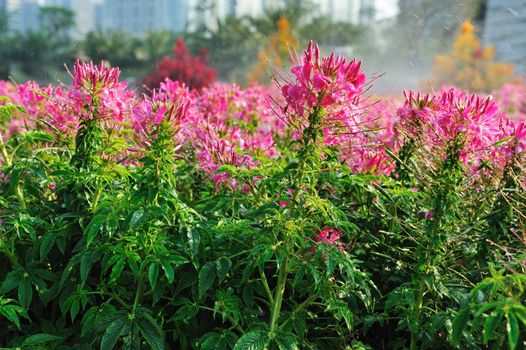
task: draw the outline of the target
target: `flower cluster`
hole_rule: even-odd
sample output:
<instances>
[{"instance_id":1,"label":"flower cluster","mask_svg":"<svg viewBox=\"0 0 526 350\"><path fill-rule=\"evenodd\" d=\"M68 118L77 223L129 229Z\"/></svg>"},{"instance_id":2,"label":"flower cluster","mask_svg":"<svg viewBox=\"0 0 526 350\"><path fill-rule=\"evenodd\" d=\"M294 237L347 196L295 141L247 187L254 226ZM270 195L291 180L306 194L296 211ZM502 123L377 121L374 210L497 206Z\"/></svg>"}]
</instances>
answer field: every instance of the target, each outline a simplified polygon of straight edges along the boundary
<instances>
[{"instance_id":1,"label":"flower cluster","mask_svg":"<svg viewBox=\"0 0 526 350\"><path fill-rule=\"evenodd\" d=\"M471 174L476 173L482 162L490 162L497 166L495 155L501 151L496 145L505 138L502 131L503 122L507 120L506 116L498 111L498 106L492 98L466 94L456 89L452 88L435 95L420 95L411 91L405 94L406 100L405 105L397 111L401 122L396 129L407 138L418 141L420 146L424 147L429 155L436 160L442 160L446 158L445 149L455 143L459 148L459 159Z\"/></svg>"},{"instance_id":2,"label":"flower cluster","mask_svg":"<svg viewBox=\"0 0 526 350\"><path fill-rule=\"evenodd\" d=\"M282 93L287 103L284 109L287 113L291 108L299 116L304 116L305 110L316 106L320 106L324 108L343 106L349 107L357 104L364 85L366 80L366 76L361 70L361 63L354 60L347 62L343 56L335 56L334 52L329 57L322 57L318 46L311 41L306 50L291 71L295 78L295 83L286 84L282 86Z\"/></svg>"}]
</instances>

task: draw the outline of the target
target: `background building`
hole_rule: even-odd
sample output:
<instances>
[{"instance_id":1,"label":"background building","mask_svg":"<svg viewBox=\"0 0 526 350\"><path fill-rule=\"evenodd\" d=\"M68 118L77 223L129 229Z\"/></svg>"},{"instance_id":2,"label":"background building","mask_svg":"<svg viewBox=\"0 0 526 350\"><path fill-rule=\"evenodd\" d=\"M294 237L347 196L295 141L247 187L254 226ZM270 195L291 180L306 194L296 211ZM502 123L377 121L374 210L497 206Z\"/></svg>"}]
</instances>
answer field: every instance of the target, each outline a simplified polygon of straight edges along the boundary
<instances>
[{"instance_id":1,"label":"background building","mask_svg":"<svg viewBox=\"0 0 526 350\"><path fill-rule=\"evenodd\" d=\"M187 7L187 1L183 0L113 0L101 2L96 12L97 14L96 26L98 30L105 31L121 31L129 33L135 36L141 36L148 32L164 30L178 32L184 31L186 25Z\"/></svg>"},{"instance_id":2,"label":"background building","mask_svg":"<svg viewBox=\"0 0 526 350\"><path fill-rule=\"evenodd\" d=\"M485 36L485 44L492 44L496 50L496 59L508 62L515 64L516 70L521 73L526 73L526 0L489 0L487 4L485 24L484 32Z\"/></svg>"}]
</instances>

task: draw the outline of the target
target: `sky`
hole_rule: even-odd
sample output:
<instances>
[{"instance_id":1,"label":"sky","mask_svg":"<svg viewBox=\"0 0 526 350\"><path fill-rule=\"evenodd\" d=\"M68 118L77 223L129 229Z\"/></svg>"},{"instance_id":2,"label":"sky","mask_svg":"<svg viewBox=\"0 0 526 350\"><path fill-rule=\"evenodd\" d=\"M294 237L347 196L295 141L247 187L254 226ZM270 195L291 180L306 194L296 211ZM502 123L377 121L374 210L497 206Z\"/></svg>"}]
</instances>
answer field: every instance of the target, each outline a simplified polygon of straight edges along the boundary
<instances>
[{"instance_id":1,"label":"sky","mask_svg":"<svg viewBox=\"0 0 526 350\"><path fill-rule=\"evenodd\" d=\"M396 16L398 12L397 0L376 0L377 14L377 19L379 19Z\"/></svg>"}]
</instances>

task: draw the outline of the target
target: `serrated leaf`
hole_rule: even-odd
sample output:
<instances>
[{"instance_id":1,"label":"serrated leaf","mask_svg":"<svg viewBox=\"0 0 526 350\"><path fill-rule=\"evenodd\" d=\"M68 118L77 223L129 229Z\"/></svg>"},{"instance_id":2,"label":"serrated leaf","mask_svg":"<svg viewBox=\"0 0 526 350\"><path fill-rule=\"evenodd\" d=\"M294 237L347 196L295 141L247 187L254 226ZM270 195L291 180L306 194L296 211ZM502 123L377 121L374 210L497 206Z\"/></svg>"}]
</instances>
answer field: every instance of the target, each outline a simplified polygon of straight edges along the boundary
<instances>
[{"instance_id":1,"label":"serrated leaf","mask_svg":"<svg viewBox=\"0 0 526 350\"><path fill-rule=\"evenodd\" d=\"M174 281L174 271L172 267L169 263L162 263L162 268L168 281L168 283L172 284Z\"/></svg>"},{"instance_id":2,"label":"serrated leaf","mask_svg":"<svg viewBox=\"0 0 526 350\"><path fill-rule=\"evenodd\" d=\"M137 320L137 325L140 332L150 347L151 349L158 350L164 350L165 346L162 332L160 328L154 320L150 317L145 317Z\"/></svg>"},{"instance_id":3,"label":"serrated leaf","mask_svg":"<svg viewBox=\"0 0 526 350\"><path fill-rule=\"evenodd\" d=\"M491 338L496 328L501 324L503 316L503 312L499 311L497 312L491 313L486 319L484 323L483 330L483 343L486 345Z\"/></svg>"},{"instance_id":4,"label":"serrated leaf","mask_svg":"<svg viewBox=\"0 0 526 350\"><path fill-rule=\"evenodd\" d=\"M87 238L86 245L89 246L95 240L96 236L99 232L103 226L106 220L106 215L101 215L101 214L95 216L88 225L85 231L85 234Z\"/></svg>"},{"instance_id":5,"label":"serrated leaf","mask_svg":"<svg viewBox=\"0 0 526 350\"><path fill-rule=\"evenodd\" d=\"M41 345L50 342L63 339L62 338L62 337L46 333L38 333L40 334L35 334L30 336L23 341L22 346L32 346Z\"/></svg>"},{"instance_id":6,"label":"serrated leaf","mask_svg":"<svg viewBox=\"0 0 526 350\"><path fill-rule=\"evenodd\" d=\"M212 286L214 282L216 275L216 266L215 262L209 262L203 266L200 271L198 277L198 286L199 296L202 297Z\"/></svg>"},{"instance_id":7,"label":"serrated leaf","mask_svg":"<svg viewBox=\"0 0 526 350\"><path fill-rule=\"evenodd\" d=\"M92 261L93 251L88 251L82 255L80 262L80 274L81 284L84 284L88 276L89 272L91 268Z\"/></svg>"},{"instance_id":8,"label":"serrated leaf","mask_svg":"<svg viewBox=\"0 0 526 350\"><path fill-rule=\"evenodd\" d=\"M226 257L220 257L216 262L216 271L219 285L225 278L232 265L232 262Z\"/></svg>"},{"instance_id":9,"label":"serrated leaf","mask_svg":"<svg viewBox=\"0 0 526 350\"><path fill-rule=\"evenodd\" d=\"M275 341L278 346L279 350L298 350L298 346L294 336L290 335L292 334L279 333L275 340Z\"/></svg>"},{"instance_id":10,"label":"serrated leaf","mask_svg":"<svg viewBox=\"0 0 526 350\"><path fill-rule=\"evenodd\" d=\"M217 333L213 332L212 333L208 333L203 336L200 341L200 350L215 350L217 344L220 340L221 339L221 335Z\"/></svg>"},{"instance_id":11,"label":"serrated leaf","mask_svg":"<svg viewBox=\"0 0 526 350\"><path fill-rule=\"evenodd\" d=\"M188 242L192 256L196 255L198 253L200 244L200 235L198 231L193 229L192 227L187 227L186 230L186 234L188 241Z\"/></svg>"},{"instance_id":12,"label":"serrated leaf","mask_svg":"<svg viewBox=\"0 0 526 350\"><path fill-rule=\"evenodd\" d=\"M181 307L177 310L173 317L174 320L185 321L192 319L198 313L199 309L198 305L193 304L189 304Z\"/></svg>"},{"instance_id":13,"label":"serrated leaf","mask_svg":"<svg viewBox=\"0 0 526 350\"><path fill-rule=\"evenodd\" d=\"M32 286L30 281L29 278L23 278L20 283L18 287L18 297L20 305L25 309L28 310L32 300Z\"/></svg>"},{"instance_id":14,"label":"serrated leaf","mask_svg":"<svg viewBox=\"0 0 526 350\"><path fill-rule=\"evenodd\" d=\"M267 333L262 331L252 331L245 334L240 338L239 338L234 347L233 350L264 350L268 340Z\"/></svg>"},{"instance_id":15,"label":"serrated leaf","mask_svg":"<svg viewBox=\"0 0 526 350\"><path fill-rule=\"evenodd\" d=\"M126 321L122 318L118 318L111 323L107 328L103 336L101 341L101 345L100 350L112 350L121 336L123 335L123 332L126 326Z\"/></svg>"},{"instance_id":16,"label":"serrated leaf","mask_svg":"<svg viewBox=\"0 0 526 350\"><path fill-rule=\"evenodd\" d=\"M9 272L5 279L0 287L0 294L4 295L17 287L22 274L20 270L14 270L10 272Z\"/></svg>"},{"instance_id":17,"label":"serrated leaf","mask_svg":"<svg viewBox=\"0 0 526 350\"><path fill-rule=\"evenodd\" d=\"M71 303L70 312L70 316L72 321L74 321L80 309L80 303L78 299L76 299Z\"/></svg>"},{"instance_id":18,"label":"serrated leaf","mask_svg":"<svg viewBox=\"0 0 526 350\"><path fill-rule=\"evenodd\" d=\"M122 273L124 267L125 259L121 256L120 255L117 259L116 263L113 265L112 270L110 276L110 282L112 283L117 281L120 277Z\"/></svg>"},{"instance_id":19,"label":"serrated leaf","mask_svg":"<svg viewBox=\"0 0 526 350\"><path fill-rule=\"evenodd\" d=\"M151 288L154 290L157 283L157 281L159 274L159 268L158 264L154 263L151 263L148 270L148 277Z\"/></svg>"},{"instance_id":20,"label":"serrated leaf","mask_svg":"<svg viewBox=\"0 0 526 350\"><path fill-rule=\"evenodd\" d=\"M130 227L132 230L136 228L147 219L147 213L145 210L141 209L134 211L130 220Z\"/></svg>"},{"instance_id":21,"label":"serrated leaf","mask_svg":"<svg viewBox=\"0 0 526 350\"><path fill-rule=\"evenodd\" d=\"M39 251L40 255L40 260L43 261L47 256L51 250L55 242L56 236L52 232L48 232L43 238L41 242Z\"/></svg>"},{"instance_id":22,"label":"serrated leaf","mask_svg":"<svg viewBox=\"0 0 526 350\"><path fill-rule=\"evenodd\" d=\"M451 339L451 343L455 346L459 346L460 344L460 340L462 336L462 334L467 324L470 314L470 310L467 308L463 308L455 318L453 322L452 328Z\"/></svg>"},{"instance_id":23,"label":"serrated leaf","mask_svg":"<svg viewBox=\"0 0 526 350\"><path fill-rule=\"evenodd\" d=\"M515 350L517 347L518 342L520 333L519 332L519 327L517 318L515 317L513 313L509 313L505 316L507 316L507 320L506 329L507 332L509 349L511 350Z\"/></svg>"}]
</instances>

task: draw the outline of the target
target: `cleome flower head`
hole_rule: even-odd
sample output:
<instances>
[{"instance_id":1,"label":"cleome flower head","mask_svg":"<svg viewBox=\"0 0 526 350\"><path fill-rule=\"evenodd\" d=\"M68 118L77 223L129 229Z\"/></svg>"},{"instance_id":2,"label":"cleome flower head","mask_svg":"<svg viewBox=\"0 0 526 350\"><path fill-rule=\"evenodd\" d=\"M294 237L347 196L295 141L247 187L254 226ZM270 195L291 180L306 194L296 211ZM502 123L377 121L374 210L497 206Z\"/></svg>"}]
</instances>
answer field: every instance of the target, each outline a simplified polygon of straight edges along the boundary
<instances>
[{"instance_id":1,"label":"cleome flower head","mask_svg":"<svg viewBox=\"0 0 526 350\"><path fill-rule=\"evenodd\" d=\"M120 70L117 68L113 68L105 67L103 61L100 62L98 66L94 65L92 61L88 63L78 60L74 63L74 70L73 74L70 74L73 80L72 84L75 89L80 89L91 92L95 94L103 89L110 89L119 85Z\"/></svg>"},{"instance_id":2,"label":"cleome flower head","mask_svg":"<svg viewBox=\"0 0 526 350\"><path fill-rule=\"evenodd\" d=\"M293 63L296 64L290 71L295 78L295 82L285 84L281 87L282 93L287 103L285 107L285 111L292 109L299 115L303 115L306 108L311 108L316 105L326 108L348 104L356 103L366 81L366 77L361 68L361 62L354 60L347 62L345 58L333 53L327 57L321 57L318 45L311 41L299 60L292 58Z\"/></svg>"}]
</instances>

